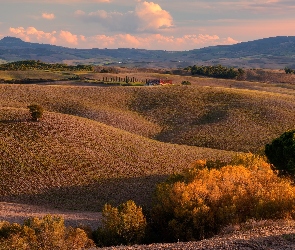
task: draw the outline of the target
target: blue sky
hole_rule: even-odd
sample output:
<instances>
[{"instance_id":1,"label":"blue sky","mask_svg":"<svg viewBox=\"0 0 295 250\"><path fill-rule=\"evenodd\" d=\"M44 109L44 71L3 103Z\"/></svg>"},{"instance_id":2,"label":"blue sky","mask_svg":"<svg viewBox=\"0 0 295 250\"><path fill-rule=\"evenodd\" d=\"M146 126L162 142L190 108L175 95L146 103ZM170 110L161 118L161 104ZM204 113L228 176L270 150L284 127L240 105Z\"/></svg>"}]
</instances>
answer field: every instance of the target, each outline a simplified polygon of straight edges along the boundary
<instances>
[{"instance_id":1,"label":"blue sky","mask_svg":"<svg viewBox=\"0 0 295 250\"><path fill-rule=\"evenodd\" d=\"M290 36L295 36L295 1L285 0L234 0L228 1L206 0L195 1L191 0L158 0L152 1L130 0L24 0L0 0L1 5L0 14L0 38L7 36L18 37L26 41L52 44L76 48L137 48L175 50L189 50L213 45L226 44L232 44L243 41L248 41L268 37L285 35Z\"/></svg>"}]
</instances>

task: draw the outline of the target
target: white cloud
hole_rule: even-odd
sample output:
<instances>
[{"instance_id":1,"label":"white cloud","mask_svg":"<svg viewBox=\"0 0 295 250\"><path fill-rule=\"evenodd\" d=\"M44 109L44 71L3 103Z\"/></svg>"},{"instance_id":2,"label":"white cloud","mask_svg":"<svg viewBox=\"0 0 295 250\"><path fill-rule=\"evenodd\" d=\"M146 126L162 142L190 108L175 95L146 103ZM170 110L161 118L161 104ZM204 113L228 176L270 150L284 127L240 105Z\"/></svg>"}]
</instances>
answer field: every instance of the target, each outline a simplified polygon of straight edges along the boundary
<instances>
[{"instance_id":1,"label":"white cloud","mask_svg":"<svg viewBox=\"0 0 295 250\"><path fill-rule=\"evenodd\" d=\"M55 15L52 13L42 13L42 18L50 20L55 19Z\"/></svg>"},{"instance_id":2,"label":"white cloud","mask_svg":"<svg viewBox=\"0 0 295 250\"><path fill-rule=\"evenodd\" d=\"M56 41L56 36L55 38L56 31L48 32L46 32L38 30L34 27L29 27L26 29L22 27L12 28L12 26L9 30L12 35L15 35L24 40L28 42L34 41L37 42L42 42L46 41L52 44L54 44Z\"/></svg>"},{"instance_id":3,"label":"white cloud","mask_svg":"<svg viewBox=\"0 0 295 250\"><path fill-rule=\"evenodd\" d=\"M167 36L159 34L148 34L134 35L128 34L104 35L85 36L83 35L73 34L68 31L62 30L58 32L55 31L49 32L38 30L34 27L22 28L24 27L19 27L15 28L10 28L10 35L18 37L28 42L48 43L67 47L88 48L138 48L151 49L174 50L186 50L221 44L233 44L238 42L231 37L221 38L217 35L199 34L200 35L191 34L180 36Z\"/></svg>"},{"instance_id":4,"label":"white cloud","mask_svg":"<svg viewBox=\"0 0 295 250\"><path fill-rule=\"evenodd\" d=\"M59 38L71 45L78 45L78 36L71 33L72 32L66 31L61 30L59 36Z\"/></svg>"},{"instance_id":5,"label":"white cloud","mask_svg":"<svg viewBox=\"0 0 295 250\"><path fill-rule=\"evenodd\" d=\"M86 38L85 42L91 47L105 48L122 48L120 47L133 48L158 49L165 50L186 50L199 48L203 47L224 44L234 44L238 42L232 38L221 38L216 35L208 35L204 34L194 35L185 35L180 37L172 36L167 36L159 34L146 35L142 35L136 36L128 34L119 34L114 36L99 35L91 37Z\"/></svg>"},{"instance_id":6,"label":"white cloud","mask_svg":"<svg viewBox=\"0 0 295 250\"><path fill-rule=\"evenodd\" d=\"M77 35L72 34L71 32L62 30L58 33L55 31L50 32L46 32L41 30L38 30L34 27L29 27L25 29L25 28L21 27L13 28L11 27L9 31L10 31L10 35L13 35L18 37L24 40L24 41L31 42L46 43L59 45L73 47L73 46L77 46L78 44L79 39ZM80 38L81 42L82 41L84 40Z\"/></svg>"},{"instance_id":7,"label":"white cloud","mask_svg":"<svg viewBox=\"0 0 295 250\"><path fill-rule=\"evenodd\" d=\"M138 2L135 8L135 10L124 13L118 12L107 12L104 10L99 10L95 12L91 12L87 14L83 11L79 10L75 12L76 17L80 17L87 21L91 21L96 22L108 30L115 31L120 31L134 33L140 32L144 32L157 33L161 29L169 28L173 26L173 19L171 15L167 11L162 9L160 5L152 2L145 2Z\"/></svg>"},{"instance_id":8,"label":"white cloud","mask_svg":"<svg viewBox=\"0 0 295 250\"><path fill-rule=\"evenodd\" d=\"M152 2L148 2L144 1L146 2L141 2L136 6L135 11L135 15L137 16L140 23L139 25L139 29L143 29L140 31L149 30L156 30L162 28L167 28L172 26L173 21L171 15L166 11L161 8L160 5L156 4Z\"/></svg>"}]
</instances>

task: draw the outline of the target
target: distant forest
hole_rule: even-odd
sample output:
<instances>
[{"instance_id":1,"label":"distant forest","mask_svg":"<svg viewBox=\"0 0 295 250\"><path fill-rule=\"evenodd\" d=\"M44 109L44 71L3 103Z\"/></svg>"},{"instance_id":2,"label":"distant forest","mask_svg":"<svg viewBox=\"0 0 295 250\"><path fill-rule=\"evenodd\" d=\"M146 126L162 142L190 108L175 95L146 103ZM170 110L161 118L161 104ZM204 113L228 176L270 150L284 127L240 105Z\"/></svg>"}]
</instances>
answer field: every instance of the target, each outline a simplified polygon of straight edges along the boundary
<instances>
[{"instance_id":1,"label":"distant forest","mask_svg":"<svg viewBox=\"0 0 295 250\"><path fill-rule=\"evenodd\" d=\"M211 77L222 78L229 79L233 79L244 74L244 70L240 68L238 69L236 69L232 67L225 67L221 65L211 66L199 66L193 65L195 66L185 68L185 70L190 70L192 75L199 75Z\"/></svg>"},{"instance_id":2,"label":"distant forest","mask_svg":"<svg viewBox=\"0 0 295 250\"><path fill-rule=\"evenodd\" d=\"M65 64L57 63L49 64L51 63L45 63L38 60L23 60L25 61L9 62L11 63L0 64L0 70L14 71L17 70L15 71L21 70L19 71L28 70L46 70L65 71L93 71L93 68L94 69L92 65L79 65L73 66Z\"/></svg>"}]
</instances>

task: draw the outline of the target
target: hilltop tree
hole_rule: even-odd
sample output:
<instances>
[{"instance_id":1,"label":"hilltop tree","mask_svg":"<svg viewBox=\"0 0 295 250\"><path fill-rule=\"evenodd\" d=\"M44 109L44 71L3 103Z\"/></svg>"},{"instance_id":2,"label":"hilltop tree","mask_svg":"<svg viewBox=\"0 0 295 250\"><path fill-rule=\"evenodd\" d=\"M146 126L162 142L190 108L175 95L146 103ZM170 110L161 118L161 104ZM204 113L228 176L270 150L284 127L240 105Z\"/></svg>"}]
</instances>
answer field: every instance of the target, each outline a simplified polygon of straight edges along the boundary
<instances>
[{"instance_id":1,"label":"hilltop tree","mask_svg":"<svg viewBox=\"0 0 295 250\"><path fill-rule=\"evenodd\" d=\"M32 104L28 106L26 107L28 107L33 121L38 121L41 117L42 119L43 113L43 109L40 105L36 104Z\"/></svg>"},{"instance_id":2,"label":"hilltop tree","mask_svg":"<svg viewBox=\"0 0 295 250\"><path fill-rule=\"evenodd\" d=\"M295 73L294 70L291 69L287 67L284 68L286 69L284 69L286 74L290 74Z\"/></svg>"}]
</instances>

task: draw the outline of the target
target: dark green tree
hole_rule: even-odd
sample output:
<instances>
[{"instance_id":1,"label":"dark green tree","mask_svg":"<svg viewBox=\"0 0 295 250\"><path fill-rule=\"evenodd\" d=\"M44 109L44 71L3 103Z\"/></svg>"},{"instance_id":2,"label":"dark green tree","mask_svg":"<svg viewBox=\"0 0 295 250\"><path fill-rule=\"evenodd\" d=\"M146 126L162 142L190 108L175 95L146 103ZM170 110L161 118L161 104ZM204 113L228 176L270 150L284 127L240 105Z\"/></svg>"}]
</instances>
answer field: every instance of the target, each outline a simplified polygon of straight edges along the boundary
<instances>
[{"instance_id":1,"label":"dark green tree","mask_svg":"<svg viewBox=\"0 0 295 250\"><path fill-rule=\"evenodd\" d=\"M274 169L278 170L280 175L295 177L295 137L294 139L295 134L295 130L291 130L286 132L285 132L279 137L273 140L272 143L266 145L265 148L265 154L267 157L270 163L274 165Z\"/></svg>"},{"instance_id":2,"label":"dark green tree","mask_svg":"<svg viewBox=\"0 0 295 250\"><path fill-rule=\"evenodd\" d=\"M191 82L189 81L182 81L181 84L184 85L191 85Z\"/></svg>"},{"instance_id":3,"label":"dark green tree","mask_svg":"<svg viewBox=\"0 0 295 250\"><path fill-rule=\"evenodd\" d=\"M27 106L29 110L33 121L38 121L41 117L42 119L43 113L43 109L40 105L36 104L32 104L28 106Z\"/></svg>"},{"instance_id":4,"label":"dark green tree","mask_svg":"<svg viewBox=\"0 0 295 250\"><path fill-rule=\"evenodd\" d=\"M284 69L286 74L290 74L294 73L294 70L291 69L287 67L284 68L286 69Z\"/></svg>"}]
</instances>

